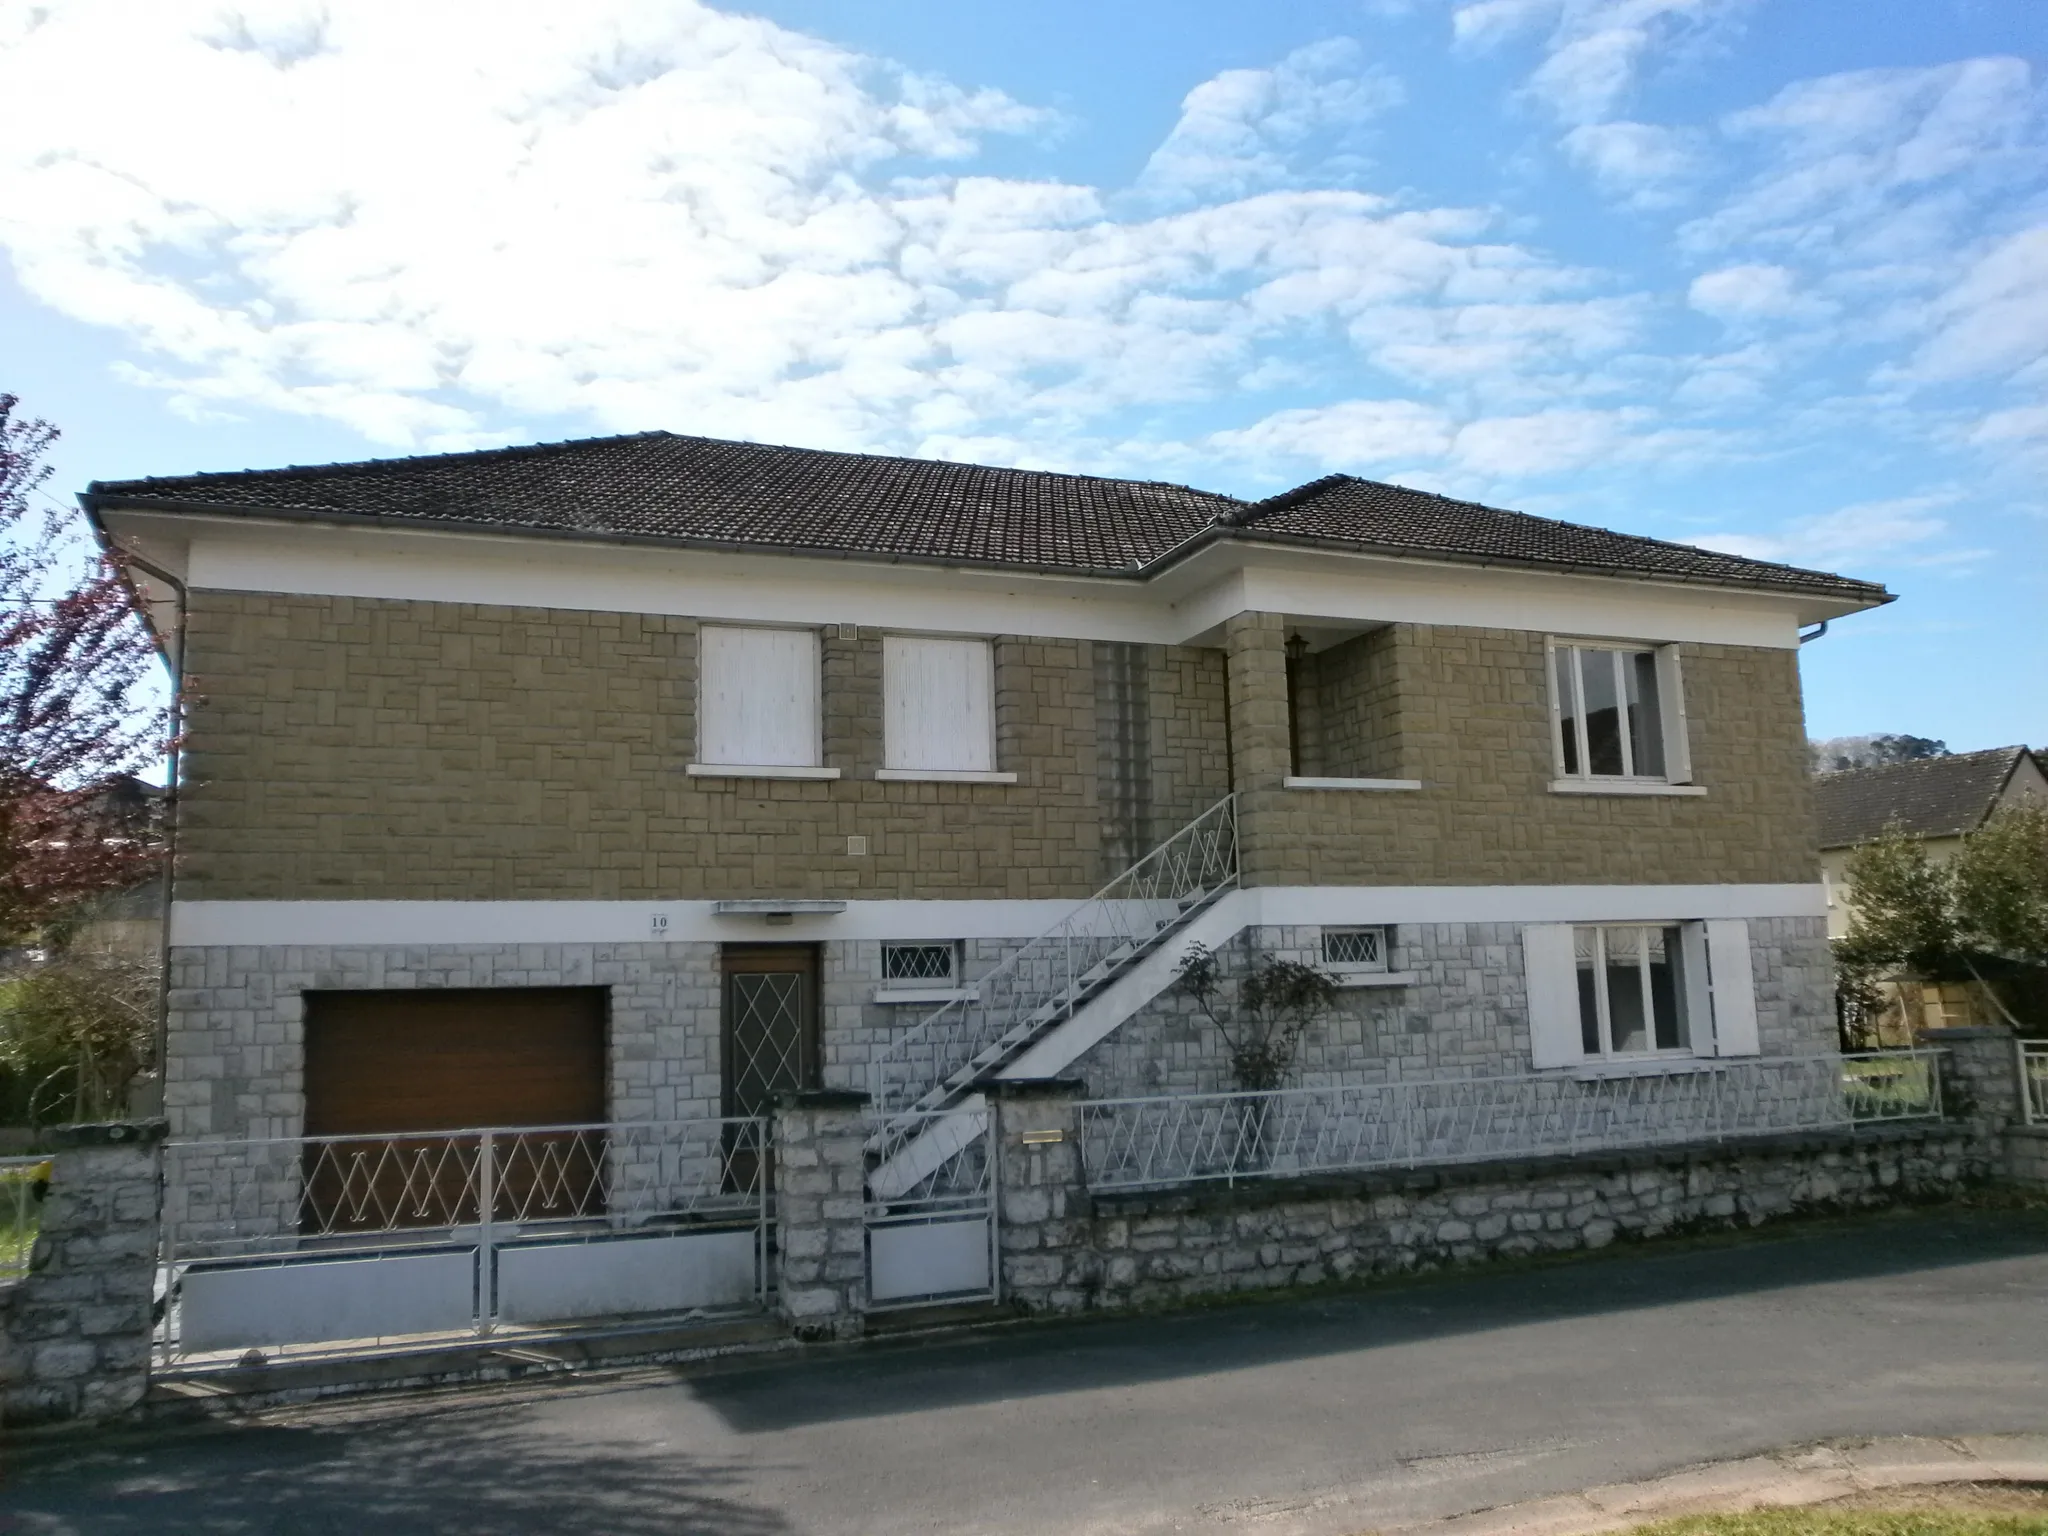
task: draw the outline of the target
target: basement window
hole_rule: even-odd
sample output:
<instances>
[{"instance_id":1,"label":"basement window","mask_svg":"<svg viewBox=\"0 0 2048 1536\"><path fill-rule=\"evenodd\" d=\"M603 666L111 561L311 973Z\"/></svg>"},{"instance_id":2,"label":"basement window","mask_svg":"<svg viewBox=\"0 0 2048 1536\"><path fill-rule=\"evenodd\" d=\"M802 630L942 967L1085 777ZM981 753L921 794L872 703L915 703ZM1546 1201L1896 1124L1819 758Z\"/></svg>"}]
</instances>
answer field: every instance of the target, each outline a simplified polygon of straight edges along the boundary
<instances>
[{"instance_id":1,"label":"basement window","mask_svg":"<svg viewBox=\"0 0 2048 1536\"><path fill-rule=\"evenodd\" d=\"M1389 969L1390 931L1382 926L1352 928L1324 928L1321 937L1323 967L1338 976L1384 972Z\"/></svg>"},{"instance_id":2,"label":"basement window","mask_svg":"<svg viewBox=\"0 0 2048 1536\"><path fill-rule=\"evenodd\" d=\"M958 946L951 943L885 943L882 947L882 978L884 982L905 985L953 985L959 975Z\"/></svg>"}]
</instances>

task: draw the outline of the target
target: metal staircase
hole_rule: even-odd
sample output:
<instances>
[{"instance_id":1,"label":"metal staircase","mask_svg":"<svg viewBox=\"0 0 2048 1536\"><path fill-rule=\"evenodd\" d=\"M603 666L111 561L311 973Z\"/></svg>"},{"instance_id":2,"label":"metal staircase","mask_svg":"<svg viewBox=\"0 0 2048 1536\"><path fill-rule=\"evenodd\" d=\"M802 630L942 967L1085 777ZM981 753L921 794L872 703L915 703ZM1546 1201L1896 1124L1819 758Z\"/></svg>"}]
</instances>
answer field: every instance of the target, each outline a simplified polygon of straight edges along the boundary
<instances>
[{"instance_id":1,"label":"metal staircase","mask_svg":"<svg viewBox=\"0 0 2048 1536\"><path fill-rule=\"evenodd\" d=\"M891 1044L871 1065L871 1104L880 1124L868 1143L871 1194L889 1200L916 1186L962 1150L972 1135L951 1133L934 1112L961 1109L963 1125L983 1102L975 1087L1085 1017L1090 1007L1191 927L1238 884L1235 796L1226 796L976 983L970 995L944 1004ZM1134 1006L1131 987L1120 988L1126 1016L1164 987L1172 968L1154 965L1157 980Z\"/></svg>"}]
</instances>

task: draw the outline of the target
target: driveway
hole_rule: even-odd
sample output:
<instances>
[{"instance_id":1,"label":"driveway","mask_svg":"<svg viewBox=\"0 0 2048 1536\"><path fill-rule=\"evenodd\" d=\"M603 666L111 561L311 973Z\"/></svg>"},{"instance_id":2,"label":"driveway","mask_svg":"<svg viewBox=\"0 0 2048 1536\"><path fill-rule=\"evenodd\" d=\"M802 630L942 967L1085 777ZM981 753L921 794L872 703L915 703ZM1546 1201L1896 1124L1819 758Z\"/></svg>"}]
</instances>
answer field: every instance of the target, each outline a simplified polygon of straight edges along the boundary
<instances>
[{"instance_id":1,"label":"driveway","mask_svg":"<svg viewBox=\"0 0 2048 1536\"><path fill-rule=\"evenodd\" d=\"M1814 1226L1736 1243L1666 1247L1535 1269L1475 1273L1310 1300L1008 1330L936 1344L902 1344L700 1371L639 1370L547 1386L299 1408L241 1427L38 1441L10 1449L0 1529L29 1532L592 1533L1153 1532L1347 1532L1660 1473L1681 1465L1826 1437L2019 1432L2048 1426L2048 1212L1947 1211Z\"/></svg>"}]
</instances>

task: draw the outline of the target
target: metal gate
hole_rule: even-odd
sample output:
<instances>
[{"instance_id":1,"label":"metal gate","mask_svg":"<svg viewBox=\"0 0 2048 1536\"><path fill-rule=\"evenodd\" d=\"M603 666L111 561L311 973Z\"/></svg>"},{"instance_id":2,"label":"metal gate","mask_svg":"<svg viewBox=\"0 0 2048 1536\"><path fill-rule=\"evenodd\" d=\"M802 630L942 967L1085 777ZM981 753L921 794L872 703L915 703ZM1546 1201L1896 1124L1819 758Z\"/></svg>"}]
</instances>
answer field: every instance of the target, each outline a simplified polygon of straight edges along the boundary
<instances>
[{"instance_id":1,"label":"metal gate","mask_svg":"<svg viewBox=\"0 0 2048 1536\"><path fill-rule=\"evenodd\" d=\"M769 1197L763 1172L764 1121L731 1118L263 1140L186 1142L167 1144L159 1344L166 1361L245 1350L372 1351L449 1340L691 1313L758 1309L766 1306Z\"/></svg>"},{"instance_id":2,"label":"metal gate","mask_svg":"<svg viewBox=\"0 0 2048 1536\"><path fill-rule=\"evenodd\" d=\"M995 1212L996 1154L986 1102L977 1096L950 1110L900 1113L872 1121L867 1139L869 1167L865 1220L871 1309L1000 1298Z\"/></svg>"}]
</instances>

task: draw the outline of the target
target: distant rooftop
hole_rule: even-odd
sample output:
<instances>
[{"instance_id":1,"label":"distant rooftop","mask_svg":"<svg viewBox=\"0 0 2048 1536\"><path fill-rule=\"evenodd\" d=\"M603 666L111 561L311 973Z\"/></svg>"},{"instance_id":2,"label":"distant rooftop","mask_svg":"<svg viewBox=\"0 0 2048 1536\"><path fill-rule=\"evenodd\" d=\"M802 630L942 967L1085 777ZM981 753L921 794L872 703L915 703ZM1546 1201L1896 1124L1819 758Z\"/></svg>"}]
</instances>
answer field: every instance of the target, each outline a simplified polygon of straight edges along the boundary
<instances>
[{"instance_id":1,"label":"distant rooftop","mask_svg":"<svg viewBox=\"0 0 2048 1536\"><path fill-rule=\"evenodd\" d=\"M396 526L847 555L1132 577L1199 542L1230 539L1810 593L1874 603L1890 600L1882 585L1509 511L1338 474L1257 503L1175 484L741 443L652 432L456 454L94 483L84 499L96 510L124 506L183 512L370 522Z\"/></svg>"},{"instance_id":2,"label":"distant rooftop","mask_svg":"<svg viewBox=\"0 0 2048 1536\"><path fill-rule=\"evenodd\" d=\"M1846 847L1875 840L1894 819L1914 837L1931 838L1960 836L1978 829L1990 814L2022 759L2031 754L2021 745L1821 774L1813 782L1821 848Z\"/></svg>"}]
</instances>

